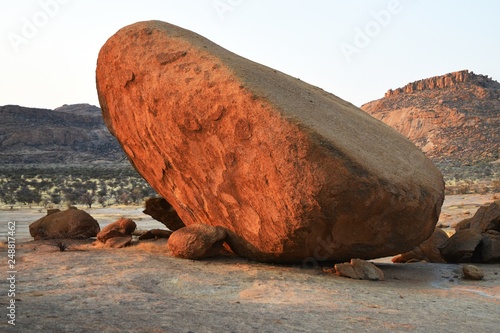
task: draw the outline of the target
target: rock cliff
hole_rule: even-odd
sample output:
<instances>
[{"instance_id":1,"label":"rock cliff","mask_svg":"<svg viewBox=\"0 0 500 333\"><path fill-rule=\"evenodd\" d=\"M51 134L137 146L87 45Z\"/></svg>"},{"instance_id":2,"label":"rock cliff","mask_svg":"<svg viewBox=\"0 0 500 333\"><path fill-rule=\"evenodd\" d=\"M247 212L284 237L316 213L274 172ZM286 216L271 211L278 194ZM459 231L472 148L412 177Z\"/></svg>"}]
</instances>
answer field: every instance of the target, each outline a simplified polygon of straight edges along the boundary
<instances>
[{"instance_id":1,"label":"rock cliff","mask_svg":"<svg viewBox=\"0 0 500 333\"><path fill-rule=\"evenodd\" d=\"M476 74L467 70L463 70L410 83L401 88L390 90L386 93L384 98L365 104L360 108L394 128L414 142L429 157L436 162L451 161L463 164L472 164L483 161L490 162L500 159L500 83L486 76Z\"/></svg>"}]
</instances>

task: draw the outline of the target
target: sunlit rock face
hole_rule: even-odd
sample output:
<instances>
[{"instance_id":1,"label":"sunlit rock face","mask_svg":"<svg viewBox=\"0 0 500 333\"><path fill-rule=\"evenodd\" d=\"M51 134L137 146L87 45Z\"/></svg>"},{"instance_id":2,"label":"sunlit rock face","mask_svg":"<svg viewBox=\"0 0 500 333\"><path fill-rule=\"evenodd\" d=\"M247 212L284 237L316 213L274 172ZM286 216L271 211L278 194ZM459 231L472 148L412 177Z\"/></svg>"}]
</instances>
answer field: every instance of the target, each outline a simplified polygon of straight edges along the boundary
<instances>
[{"instance_id":1,"label":"sunlit rock face","mask_svg":"<svg viewBox=\"0 0 500 333\"><path fill-rule=\"evenodd\" d=\"M135 23L120 30L105 43L99 54L96 73L98 93L105 123L118 140L136 169L175 209L185 225L200 224L223 227L227 233L227 242L236 254L259 261L296 262L307 260L329 260L344 261L354 258L370 259L409 251L431 235L438 218L443 198L444 185L440 172L409 140L348 102L300 80L248 60L228 51L199 35L164 22L151 21Z\"/></svg>"}]
</instances>

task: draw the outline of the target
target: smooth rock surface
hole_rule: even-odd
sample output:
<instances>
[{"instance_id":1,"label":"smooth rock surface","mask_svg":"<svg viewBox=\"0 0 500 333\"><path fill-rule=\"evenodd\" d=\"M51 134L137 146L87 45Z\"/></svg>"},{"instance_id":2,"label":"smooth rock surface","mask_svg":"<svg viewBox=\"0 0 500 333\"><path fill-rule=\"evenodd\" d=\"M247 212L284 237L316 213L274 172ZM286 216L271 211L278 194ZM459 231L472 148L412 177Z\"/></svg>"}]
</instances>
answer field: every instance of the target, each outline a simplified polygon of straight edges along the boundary
<instances>
[{"instance_id":1,"label":"smooth rock surface","mask_svg":"<svg viewBox=\"0 0 500 333\"><path fill-rule=\"evenodd\" d=\"M340 98L283 73L250 61L226 50L197 34L160 21L147 21L127 26L110 38L100 51L96 71L97 90L106 125L118 140L137 170L175 209L186 226L199 223L225 227L228 233L228 243L238 255L261 261L295 262L307 259L345 261L354 257L367 259L393 255L411 250L432 235L443 202L444 184L440 172L412 143L394 130Z\"/></svg>"},{"instance_id":2,"label":"smooth rock surface","mask_svg":"<svg viewBox=\"0 0 500 333\"><path fill-rule=\"evenodd\" d=\"M47 216L45 216L30 224L29 229L30 234L35 240L48 239L58 239L62 238L75 239L83 239L93 237L95 237L100 230L98 222L90 215L84 211L75 208L71 208L63 211L50 211Z\"/></svg>"}]
</instances>

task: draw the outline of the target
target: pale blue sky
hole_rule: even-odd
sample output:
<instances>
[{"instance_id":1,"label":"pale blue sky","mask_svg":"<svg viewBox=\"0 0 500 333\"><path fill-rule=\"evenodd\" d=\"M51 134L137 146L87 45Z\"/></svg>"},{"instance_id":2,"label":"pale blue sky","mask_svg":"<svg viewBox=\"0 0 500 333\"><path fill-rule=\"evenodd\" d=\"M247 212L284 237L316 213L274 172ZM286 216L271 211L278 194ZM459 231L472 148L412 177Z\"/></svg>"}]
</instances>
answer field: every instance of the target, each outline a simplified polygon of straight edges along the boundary
<instances>
[{"instance_id":1,"label":"pale blue sky","mask_svg":"<svg viewBox=\"0 0 500 333\"><path fill-rule=\"evenodd\" d=\"M467 1L463 0L287 0L143 0L139 1L117 0L12 0L0 3L0 62L3 66L0 84L0 105L13 104L35 107L55 108L63 104L86 103L98 105L95 87L95 66L99 49L111 35L124 26L138 21L154 19L163 20L193 31L244 57L274 68L324 89L358 106L369 101L383 97L385 91L419 79L464 69L468 69L500 80L500 1L492 0Z\"/></svg>"}]
</instances>

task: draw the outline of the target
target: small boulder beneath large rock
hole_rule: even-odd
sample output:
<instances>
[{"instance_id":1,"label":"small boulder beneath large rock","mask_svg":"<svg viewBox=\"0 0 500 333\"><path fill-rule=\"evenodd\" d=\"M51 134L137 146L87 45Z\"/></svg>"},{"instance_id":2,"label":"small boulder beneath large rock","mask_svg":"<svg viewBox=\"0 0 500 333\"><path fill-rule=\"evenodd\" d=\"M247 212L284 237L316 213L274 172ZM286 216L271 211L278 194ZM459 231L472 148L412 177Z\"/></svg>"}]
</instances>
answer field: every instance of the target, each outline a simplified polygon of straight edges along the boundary
<instances>
[{"instance_id":1,"label":"small boulder beneath large rock","mask_svg":"<svg viewBox=\"0 0 500 333\"><path fill-rule=\"evenodd\" d=\"M145 205L145 209L142 213L149 215L158 221L162 223L169 229L173 231L177 230L181 228L185 227L185 225L173 207L163 198L158 197L160 198L150 198L146 200Z\"/></svg>"},{"instance_id":2,"label":"small boulder beneath large rock","mask_svg":"<svg viewBox=\"0 0 500 333\"><path fill-rule=\"evenodd\" d=\"M126 246L131 242L132 238L132 234L136 228L136 224L133 220L123 217L118 220L108 225L101 230L97 235L97 240L103 243L109 247L118 248Z\"/></svg>"},{"instance_id":3,"label":"small boulder beneath large rock","mask_svg":"<svg viewBox=\"0 0 500 333\"><path fill-rule=\"evenodd\" d=\"M100 230L99 224L91 215L84 211L76 208L72 208L62 211L51 210L47 216L43 217L32 223L29 226L30 235L36 240L49 239L59 239L63 238L70 239L84 239L96 236Z\"/></svg>"},{"instance_id":4,"label":"small boulder beneath large rock","mask_svg":"<svg viewBox=\"0 0 500 333\"><path fill-rule=\"evenodd\" d=\"M385 280L384 272L372 263L361 259L352 259L348 264L348 262L334 265L335 273L340 276L347 277L354 279L368 280L377 281L381 281Z\"/></svg>"},{"instance_id":5,"label":"small boulder beneath large rock","mask_svg":"<svg viewBox=\"0 0 500 333\"><path fill-rule=\"evenodd\" d=\"M481 280L484 278L484 274L483 270L478 267L474 265L464 265L462 268L463 277L464 279L473 280Z\"/></svg>"},{"instance_id":6,"label":"small boulder beneath large rock","mask_svg":"<svg viewBox=\"0 0 500 333\"><path fill-rule=\"evenodd\" d=\"M209 257L215 256L220 253L227 235L226 231L222 228L201 224L193 224L195 225L190 225L173 232L168 241L168 247L174 256L187 259L203 259Z\"/></svg>"}]
</instances>

